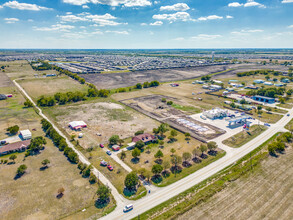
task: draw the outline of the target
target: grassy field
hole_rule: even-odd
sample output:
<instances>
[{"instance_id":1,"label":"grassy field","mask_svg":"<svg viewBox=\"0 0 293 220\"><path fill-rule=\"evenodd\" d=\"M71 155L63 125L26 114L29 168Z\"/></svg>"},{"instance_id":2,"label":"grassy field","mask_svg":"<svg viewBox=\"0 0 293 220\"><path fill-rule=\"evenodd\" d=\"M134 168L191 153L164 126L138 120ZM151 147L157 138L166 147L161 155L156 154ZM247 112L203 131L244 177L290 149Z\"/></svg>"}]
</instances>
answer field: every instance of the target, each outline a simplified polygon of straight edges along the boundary
<instances>
[{"instance_id":1,"label":"grassy field","mask_svg":"<svg viewBox=\"0 0 293 220\"><path fill-rule=\"evenodd\" d=\"M236 148L240 147L245 144L259 135L267 129L267 127L262 125L254 125L250 127L249 131L244 130L233 136L223 141L223 144Z\"/></svg>"},{"instance_id":2,"label":"grassy field","mask_svg":"<svg viewBox=\"0 0 293 220\"><path fill-rule=\"evenodd\" d=\"M157 144L151 144L145 147L144 151L141 154L138 161L133 162L132 158L132 151L126 151L126 157L124 160L125 163L134 170L138 171L139 169L144 168L151 172L152 166L156 164L155 160L157 159L154 156L159 149L164 153L163 161L168 161L170 162L172 154L170 151L173 147L176 151L174 154L181 156L185 152L192 153L192 150L199 146L200 142L194 139L187 141L186 142L185 137L181 132L176 137L177 141L172 143L167 143L167 137L164 143L164 147L161 147ZM183 168L181 172L175 175L171 171L169 177L163 178L161 182L155 184L161 187L166 186L175 182L179 180L201 168L211 163L225 155L225 152L219 149L218 148L218 153L216 156L212 156L205 153L206 156L209 156L205 159L201 159L201 163L196 163L191 161L192 166L185 168L181 165L179 165ZM168 137L170 132L167 132L166 135ZM151 147L148 151L147 147Z\"/></svg>"},{"instance_id":3,"label":"grassy field","mask_svg":"<svg viewBox=\"0 0 293 220\"><path fill-rule=\"evenodd\" d=\"M138 219L155 219L159 220L164 219L256 219L262 219L266 217L269 219L292 219L293 214L289 204L292 199L292 162L291 164L293 154L291 145L286 151L286 154L278 156L280 158L269 157L266 147L270 143L275 140L278 134L276 134L249 154L242 158L235 164L216 174L208 179L148 211L140 215ZM221 200L217 198L222 195Z\"/></svg>"},{"instance_id":4,"label":"grassy field","mask_svg":"<svg viewBox=\"0 0 293 220\"><path fill-rule=\"evenodd\" d=\"M252 112L254 118L261 119L259 120L265 123L275 123L280 120L283 116L284 115L269 113L265 111L262 111L261 118L258 117L257 111L253 111L255 110L251 111L251 114Z\"/></svg>"},{"instance_id":5,"label":"grassy field","mask_svg":"<svg viewBox=\"0 0 293 220\"><path fill-rule=\"evenodd\" d=\"M36 129L33 131L33 135L41 135L41 129L39 124L40 118L36 117L36 114L33 108L24 108L23 102L24 104L25 100L23 97L13 85L9 87L0 87L0 93L8 94L12 94L14 96L5 100L0 100L0 140L8 137L5 132L8 127L18 124L21 130L28 129Z\"/></svg>"},{"instance_id":6,"label":"grassy field","mask_svg":"<svg viewBox=\"0 0 293 220\"><path fill-rule=\"evenodd\" d=\"M0 186L0 208L1 219L54 219L69 215L71 219L83 219L93 216L100 217L105 212L115 205L113 199L107 208L103 209L99 209L95 207L95 201L97 197L95 193L98 187L98 184L91 185L86 178L82 178L76 165L71 164L61 152L53 145L51 141L47 139L47 144L44 151L40 154L36 156L24 157L24 153L17 154L16 163L8 165L0 164L0 177L1 181ZM17 167L22 164L27 165L28 169L26 174L21 178L14 180ZM45 170L40 170L42 160L49 159L51 163L49 168ZM57 191L60 187L64 187L65 193L61 199L56 199ZM2 160L9 158L10 154L0 158ZM79 213L85 207L86 211ZM82 216L79 218L75 217Z\"/></svg>"},{"instance_id":7,"label":"grassy field","mask_svg":"<svg viewBox=\"0 0 293 220\"><path fill-rule=\"evenodd\" d=\"M36 71L33 70L29 64L28 61L22 60L18 60L20 61L6 62L0 62L0 65L6 65L5 72L11 79L24 78L28 77L30 78L34 77L35 74L39 74L40 76L44 74L57 74L59 73L54 70Z\"/></svg>"},{"instance_id":8,"label":"grassy field","mask_svg":"<svg viewBox=\"0 0 293 220\"><path fill-rule=\"evenodd\" d=\"M277 104L277 106L284 108L289 109L293 108L293 105L292 104L288 104L284 103L286 104Z\"/></svg>"},{"instance_id":9,"label":"grassy field","mask_svg":"<svg viewBox=\"0 0 293 220\"><path fill-rule=\"evenodd\" d=\"M19 83L25 90L29 95L31 97L36 100L38 98L42 95L49 96L53 95L58 92L64 93L67 92L74 92L76 91L87 92L88 88L86 85L83 85L67 76L62 76L60 77L40 78L30 79L18 80Z\"/></svg>"}]
</instances>

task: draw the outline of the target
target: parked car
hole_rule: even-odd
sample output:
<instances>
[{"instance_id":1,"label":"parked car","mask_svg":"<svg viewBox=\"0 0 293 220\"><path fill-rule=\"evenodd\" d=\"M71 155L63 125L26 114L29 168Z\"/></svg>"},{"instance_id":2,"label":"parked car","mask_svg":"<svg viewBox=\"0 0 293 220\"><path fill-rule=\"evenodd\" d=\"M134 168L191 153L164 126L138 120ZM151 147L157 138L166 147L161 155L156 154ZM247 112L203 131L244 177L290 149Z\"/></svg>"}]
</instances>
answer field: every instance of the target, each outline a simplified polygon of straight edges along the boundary
<instances>
[{"instance_id":1,"label":"parked car","mask_svg":"<svg viewBox=\"0 0 293 220\"><path fill-rule=\"evenodd\" d=\"M266 123L263 125L270 127L270 124Z\"/></svg>"},{"instance_id":2,"label":"parked car","mask_svg":"<svg viewBox=\"0 0 293 220\"><path fill-rule=\"evenodd\" d=\"M133 205L131 203L130 205L126 205L123 210L125 212L127 212L133 209Z\"/></svg>"},{"instance_id":3,"label":"parked car","mask_svg":"<svg viewBox=\"0 0 293 220\"><path fill-rule=\"evenodd\" d=\"M0 145L5 145L6 143L6 141L4 140L0 142Z\"/></svg>"},{"instance_id":4,"label":"parked car","mask_svg":"<svg viewBox=\"0 0 293 220\"><path fill-rule=\"evenodd\" d=\"M287 114L288 118L290 115L291 114Z\"/></svg>"},{"instance_id":5,"label":"parked car","mask_svg":"<svg viewBox=\"0 0 293 220\"><path fill-rule=\"evenodd\" d=\"M109 155L111 155L113 153L109 150L108 150L105 152Z\"/></svg>"},{"instance_id":6,"label":"parked car","mask_svg":"<svg viewBox=\"0 0 293 220\"><path fill-rule=\"evenodd\" d=\"M102 148L104 148L104 145L102 144L98 145Z\"/></svg>"},{"instance_id":7,"label":"parked car","mask_svg":"<svg viewBox=\"0 0 293 220\"><path fill-rule=\"evenodd\" d=\"M108 163L105 161L101 161L100 164L102 166L107 166Z\"/></svg>"},{"instance_id":8,"label":"parked car","mask_svg":"<svg viewBox=\"0 0 293 220\"><path fill-rule=\"evenodd\" d=\"M113 171L113 167L109 164L108 166L107 164L107 168L111 171Z\"/></svg>"}]
</instances>

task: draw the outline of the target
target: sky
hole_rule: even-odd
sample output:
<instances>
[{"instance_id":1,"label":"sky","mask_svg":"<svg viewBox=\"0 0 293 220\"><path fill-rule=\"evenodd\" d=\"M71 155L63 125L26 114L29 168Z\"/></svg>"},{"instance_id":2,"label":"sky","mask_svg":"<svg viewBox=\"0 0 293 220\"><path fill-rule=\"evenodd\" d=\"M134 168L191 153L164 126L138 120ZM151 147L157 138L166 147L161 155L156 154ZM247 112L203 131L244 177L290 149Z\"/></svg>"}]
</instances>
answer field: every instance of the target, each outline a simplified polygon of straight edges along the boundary
<instances>
[{"instance_id":1,"label":"sky","mask_svg":"<svg viewBox=\"0 0 293 220\"><path fill-rule=\"evenodd\" d=\"M293 48L293 0L154 0L29 0L0 0L0 48L7 49L41 48L46 49L161 49L184 48Z\"/></svg>"}]
</instances>

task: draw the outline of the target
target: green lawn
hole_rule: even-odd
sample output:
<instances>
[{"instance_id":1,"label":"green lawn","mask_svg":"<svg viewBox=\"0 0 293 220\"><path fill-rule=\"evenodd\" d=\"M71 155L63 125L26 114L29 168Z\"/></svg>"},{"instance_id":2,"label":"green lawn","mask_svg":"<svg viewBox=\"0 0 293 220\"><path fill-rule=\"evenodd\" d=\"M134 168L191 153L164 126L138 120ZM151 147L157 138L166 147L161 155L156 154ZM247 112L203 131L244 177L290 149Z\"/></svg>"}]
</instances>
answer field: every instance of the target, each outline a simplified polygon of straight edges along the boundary
<instances>
[{"instance_id":1,"label":"green lawn","mask_svg":"<svg viewBox=\"0 0 293 220\"><path fill-rule=\"evenodd\" d=\"M293 108L293 105L291 104L277 104L277 106L284 108L290 109Z\"/></svg>"},{"instance_id":2,"label":"green lawn","mask_svg":"<svg viewBox=\"0 0 293 220\"><path fill-rule=\"evenodd\" d=\"M196 108L192 106L182 106L178 104L172 104L172 107L176 108L176 109L184 111L188 113L193 114L199 113L202 111L198 108Z\"/></svg>"},{"instance_id":3,"label":"green lawn","mask_svg":"<svg viewBox=\"0 0 293 220\"><path fill-rule=\"evenodd\" d=\"M226 145L231 147L236 148L240 147L245 144L259 135L267 129L267 127L262 125L254 125L250 127L249 131L244 130L229 138L223 141L222 143Z\"/></svg>"}]
</instances>

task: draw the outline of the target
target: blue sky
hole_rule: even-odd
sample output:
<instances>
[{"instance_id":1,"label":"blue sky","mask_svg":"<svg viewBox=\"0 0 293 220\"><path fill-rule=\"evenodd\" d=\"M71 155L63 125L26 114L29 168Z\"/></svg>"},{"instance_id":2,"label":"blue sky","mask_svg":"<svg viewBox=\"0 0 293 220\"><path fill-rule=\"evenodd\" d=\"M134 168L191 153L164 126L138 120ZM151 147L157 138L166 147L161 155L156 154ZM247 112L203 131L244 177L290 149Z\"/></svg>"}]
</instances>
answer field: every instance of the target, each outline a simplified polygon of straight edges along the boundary
<instances>
[{"instance_id":1,"label":"blue sky","mask_svg":"<svg viewBox=\"0 0 293 220\"><path fill-rule=\"evenodd\" d=\"M0 48L49 48L106 49L169 48L293 48L293 0L156 0L79 0L0 0Z\"/></svg>"}]
</instances>

